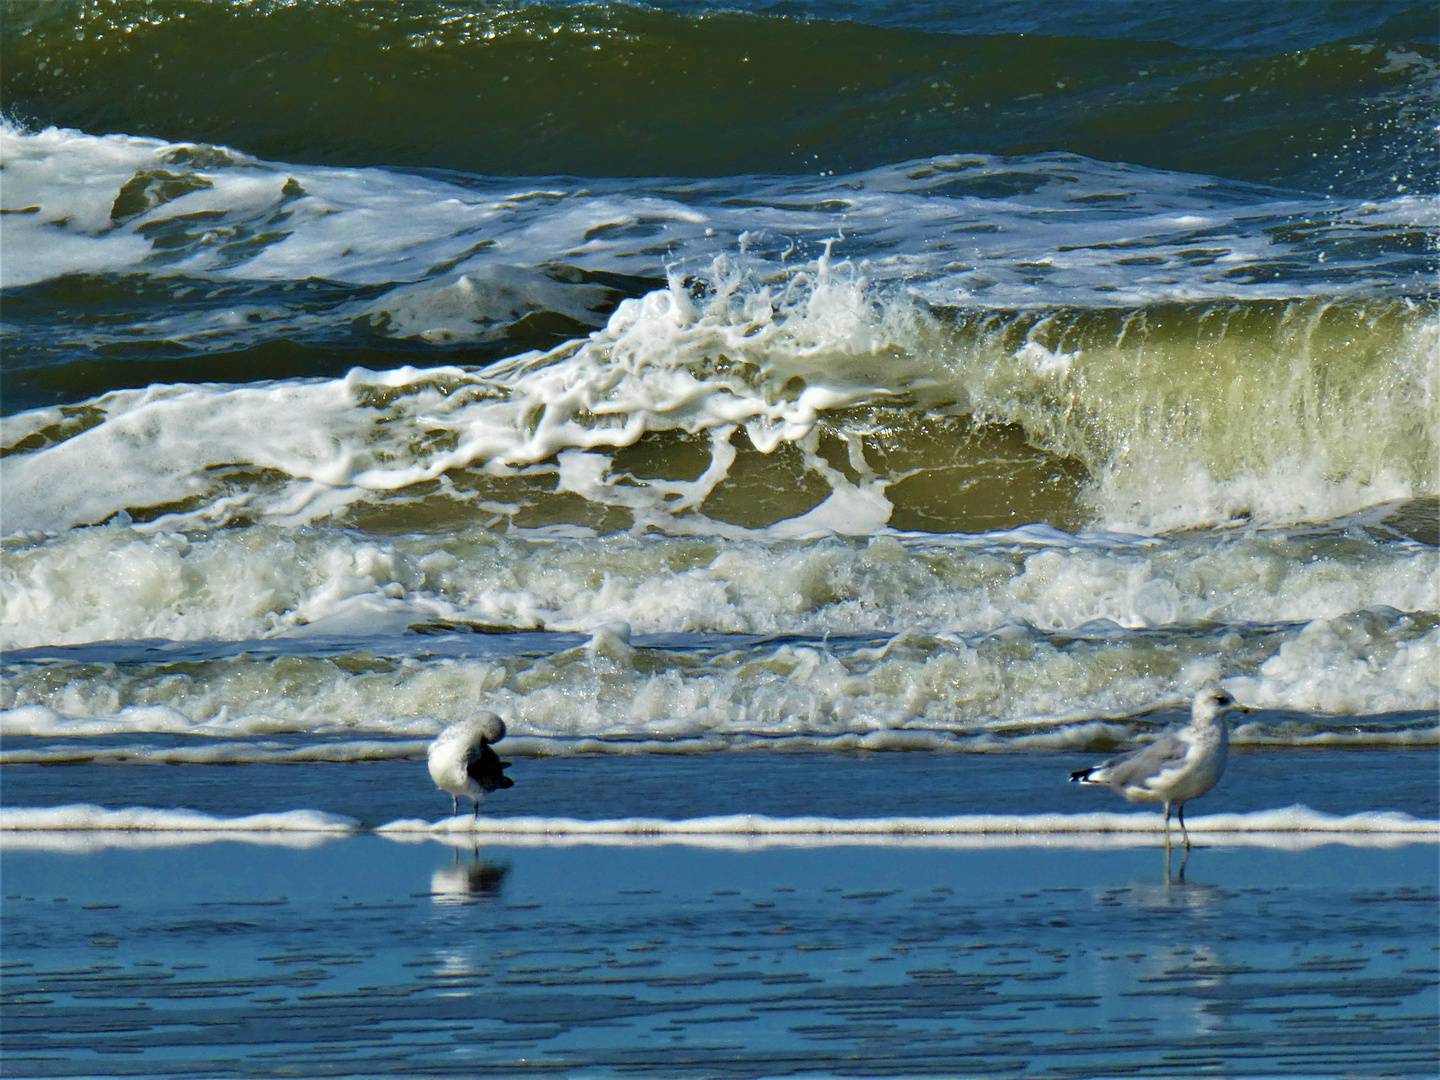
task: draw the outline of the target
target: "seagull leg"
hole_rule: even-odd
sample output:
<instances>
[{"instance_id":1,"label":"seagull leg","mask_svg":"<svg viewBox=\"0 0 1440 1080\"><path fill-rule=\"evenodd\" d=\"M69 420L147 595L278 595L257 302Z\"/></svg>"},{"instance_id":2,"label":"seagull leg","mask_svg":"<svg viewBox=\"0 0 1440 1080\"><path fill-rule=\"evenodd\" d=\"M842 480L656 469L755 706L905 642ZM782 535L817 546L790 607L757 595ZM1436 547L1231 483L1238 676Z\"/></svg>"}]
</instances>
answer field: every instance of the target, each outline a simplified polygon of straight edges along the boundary
<instances>
[{"instance_id":1,"label":"seagull leg","mask_svg":"<svg viewBox=\"0 0 1440 1080\"><path fill-rule=\"evenodd\" d=\"M1164 834L1165 844L1168 852L1170 845L1170 822L1171 806L1169 802L1165 802Z\"/></svg>"},{"instance_id":2,"label":"seagull leg","mask_svg":"<svg viewBox=\"0 0 1440 1080\"><path fill-rule=\"evenodd\" d=\"M474 804L473 817L474 821L478 822L478 817L480 800L476 799L473 800Z\"/></svg>"},{"instance_id":3,"label":"seagull leg","mask_svg":"<svg viewBox=\"0 0 1440 1080\"><path fill-rule=\"evenodd\" d=\"M1182 833L1184 840L1184 845L1188 853L1191 846L1188 836L1188 832L1185 827L1183 817L1183 802L1179 807L1178 814L1179 822L1182 829Z\"/></svg>"},{"instance_id":4,"label":"seagull leg","mask_svg":"<svg viewBox=\"0 0 1440 1080\"><path fill-rule=\"evenodd\" d=\"M452 816L458 816L458 796L452 795Z\"/></svg>"}]
</instances>

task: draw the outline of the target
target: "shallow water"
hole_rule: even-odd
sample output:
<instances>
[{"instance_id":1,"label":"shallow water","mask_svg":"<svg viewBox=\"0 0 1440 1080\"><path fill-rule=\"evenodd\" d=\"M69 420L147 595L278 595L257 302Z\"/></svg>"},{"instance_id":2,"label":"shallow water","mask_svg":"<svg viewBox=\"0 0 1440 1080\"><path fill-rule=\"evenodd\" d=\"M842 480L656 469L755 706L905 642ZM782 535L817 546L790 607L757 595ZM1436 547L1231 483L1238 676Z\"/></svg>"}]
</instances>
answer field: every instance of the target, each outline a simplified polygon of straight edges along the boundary
<instances>
[{"instance_id":1,"label":"shallow water","mask_svg":"<svg viewBox=\"0 0 1440 1080\"><path fill-rule=\"evenodd\" d=\"M862 819L990 814L1011 817L1042 811L1070 815L1138 811L1160 822L1158 809L1131 806L1108 791L1068 783L1069 773L1099 759L1078 753L988 754L913 752L849 754L757 751L698 755L590 755L515 759L508 772L517 786L487 797L481 808L484 821L520 816L598 821L633 818L682 819L736 815ZM384 760L360 763L145 766L5 764L3 774L7 806L54 807L83 803L109 808L190 809L225 818L297 808L324 811L375 827L399 819L448 817L450 798L434 789L422 761ZM1396 811L1428 822L1440 819L1440 791L1434 755L1401 750L1348 753L1270 751L1232 754L1220 785L1187 807L1192 821L1205 814L1246 814L1299 804L1319 812L1341 816L1375 810ZM21 740L5 740L6 754Z\"/></svg>"},{"instance_id":2,"label":"shallow water","mask_svg":"<svg viewBox=\"0 0 1440 1080\"><path fill-rule=\"evenodd\" d=\"M6 1075L282 1075L301 1063L309 1075L551 1073L701 1075L1168 1075L1200 1067L1227 1075L1426 1075L1435 1068L1434 844L1386 850L1324 847L1300 853L1205 847L1166 868L1163 851L838 849L735 853L676 846L452 849L359 837L298 851L221 842L203 847L84 855L5 851Z\"/></svg>"}]
</instances>

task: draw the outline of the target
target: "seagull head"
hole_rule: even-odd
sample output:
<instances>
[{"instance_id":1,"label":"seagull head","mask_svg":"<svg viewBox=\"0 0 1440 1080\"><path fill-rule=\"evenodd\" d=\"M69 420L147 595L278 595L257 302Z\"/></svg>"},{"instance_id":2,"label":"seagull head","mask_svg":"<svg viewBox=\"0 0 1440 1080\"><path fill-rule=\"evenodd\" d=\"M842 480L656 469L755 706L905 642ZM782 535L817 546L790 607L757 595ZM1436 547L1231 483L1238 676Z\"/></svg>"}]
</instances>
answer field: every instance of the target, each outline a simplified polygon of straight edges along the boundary
<instances>
[{"instance_id":1,"label":"seagull head","mask_svg":"<svg viewBox=\"0 0 1440 1080\"><path fill-rule=\"evenodd\" d=\"M485 711L478 714L471 723L481 739L488 744L495 744L506 736L506 728L502 719L492 712Z\"/></svg>"},{"instance_id":2,"label":"seagull head","mask_svg":"<svg viewBox=\"0 0 1440 1080\"><path fill-rule=\"evenodd\" d=\"M1217 685L1212 684L1201 688L1194 698L1192 706L1192 720L1199 722L1209 722L1229 711L1245 713L1253 710L1245 706L1237 703L1231 694Z\"/></svg>"}]
</instances>

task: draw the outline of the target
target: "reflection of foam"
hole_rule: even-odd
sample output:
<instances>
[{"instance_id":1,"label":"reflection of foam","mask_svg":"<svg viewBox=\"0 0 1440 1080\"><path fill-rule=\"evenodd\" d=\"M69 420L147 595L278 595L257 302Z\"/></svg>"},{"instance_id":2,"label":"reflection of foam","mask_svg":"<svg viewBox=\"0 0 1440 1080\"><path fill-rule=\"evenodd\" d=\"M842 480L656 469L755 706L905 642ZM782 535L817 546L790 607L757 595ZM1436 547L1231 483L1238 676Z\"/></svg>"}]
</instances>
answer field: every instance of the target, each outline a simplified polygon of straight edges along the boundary
<instances>
[{"instance_id":1,"label":"reflection of foam","mask_svg":"<svg viewBox=\"0 0 1440 1080\"><path fill-rule=\"evenodd\" d=\"M211 831L197 830L169 831L160 830L125 832L97 830L66 829L60 830L0 831L0 851L43 851L76 854L87 854L109 849L138 850L191 846L221 841L302 850L343 838L344 834L332 831L318 832L242 832L231 829Z\"/></svg>"},{"instance_id":2,"label":"reflection of foam","mask_svg":"<svg viewBox=\"0 0 1440 1080\"><path fill-rule=\"evenodd\" d=\"M400 841L431 838L454 844L481 836L515 846L571 846L575 845L640 846L681 843L701 847L734 850L792 847L869 846L969 849L1021 847L1112 848L1152 846L1163 829L1159 815L1103 813L1077 814L993 815L923 818L834 819L813 817L775 818L756 814L676 820L635 818L592 821L533 817L396 821L376 828L375 832ZM1368 848L1440 842L1440 823L1393 812L1367 812L1338 817L1295 806L1246 814L1217 814L1191 819L1188 830L1217 845L1300 850L1337 843Z\"/></svg>"}]
</instances>

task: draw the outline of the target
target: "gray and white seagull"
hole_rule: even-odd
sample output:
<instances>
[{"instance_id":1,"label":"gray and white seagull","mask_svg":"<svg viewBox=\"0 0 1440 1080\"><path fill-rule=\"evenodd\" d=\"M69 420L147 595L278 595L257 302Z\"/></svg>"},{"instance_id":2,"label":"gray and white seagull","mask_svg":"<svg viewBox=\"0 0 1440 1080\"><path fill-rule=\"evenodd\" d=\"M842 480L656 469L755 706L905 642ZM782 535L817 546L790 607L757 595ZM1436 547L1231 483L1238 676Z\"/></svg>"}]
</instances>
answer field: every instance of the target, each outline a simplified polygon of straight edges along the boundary
<instances>
[{"instance_id":1,"label":"gray and white seagull","mask_svg":"<svg viewBox=\"0 0 1440 1080\"><path fill-rule=\"evenodd\" d=\"M463 795L474 801L474 814L477 819L479 804L486 793L513 786L513 781L502 771L511 764L500 760L491 746L505 737L506 729L500 717L490 712L482 712L475 718L450 725L430 744L428 751L428 768L433 781L442 790L452 794L452 812L458 816L458 797Z\"/></svg>"},{"instance_id":2,"label":"gray and white seagull","mask_svg":"<svg viewBox=\"0 0 1440 1080\"><path fill-rule=\"evenodd\" d=\"M1163 802L1165 809L1165 843L1170 844L1170 812L1176 806L1186 848L1190 846L1183 818L1184 803L1209 791L1220 779L1228 757L1229 736L1225 715L1229 711L1249 712L1249 708L1237 704L1230 694L1214 684L1202 687L1193 700L1190 723L1167 730L1147 746L1070 774L1071 782L1107 787L1131 801Z\"/></svg>"}]
</instances>

